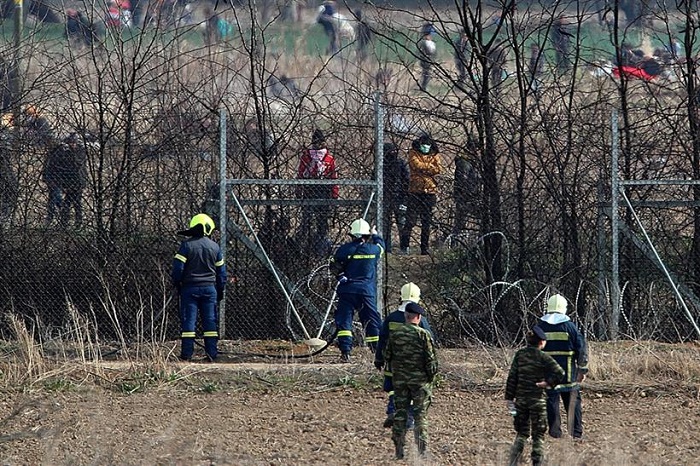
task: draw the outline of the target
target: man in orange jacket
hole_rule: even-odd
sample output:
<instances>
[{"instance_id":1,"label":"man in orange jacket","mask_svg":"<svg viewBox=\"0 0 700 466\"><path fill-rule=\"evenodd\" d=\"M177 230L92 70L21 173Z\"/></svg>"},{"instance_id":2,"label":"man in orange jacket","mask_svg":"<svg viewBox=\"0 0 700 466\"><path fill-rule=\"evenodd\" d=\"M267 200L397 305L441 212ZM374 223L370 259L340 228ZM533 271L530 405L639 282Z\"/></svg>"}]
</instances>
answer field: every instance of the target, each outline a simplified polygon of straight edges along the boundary
<instances>
[{"instance_id":1,"label":"man in orange jacket","mask_svg":"<svg viewBox=\"0 0 700 466\"><path fill-rule=\"evenodd\" d=\"M429 135L425 134L413 141L408 158L410 173L409 187L408 192L407 217L405 225L400 235L400 246L402 254L407 254L412 230L416 224L419 216L421 223L421 238L420 243L421 255L430 255L429 242L433 208L435 208L438 190L436 177L441 173L440 157L437 145Z\"/></svg>"}]
</instances>

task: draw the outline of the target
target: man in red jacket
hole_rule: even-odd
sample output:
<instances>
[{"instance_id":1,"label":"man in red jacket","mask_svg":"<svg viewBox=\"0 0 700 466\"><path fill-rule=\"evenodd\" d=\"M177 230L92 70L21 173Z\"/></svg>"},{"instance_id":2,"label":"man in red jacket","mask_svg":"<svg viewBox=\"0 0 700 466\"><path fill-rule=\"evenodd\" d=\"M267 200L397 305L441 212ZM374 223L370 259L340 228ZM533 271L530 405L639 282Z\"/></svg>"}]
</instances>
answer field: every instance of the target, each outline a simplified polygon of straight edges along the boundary
<instances>
[{"instance_id":1,"label":"man in red jacket","mask_svg":"<svg viewBox=\"0 0 700 466\"><path fill-rule=\"evenodd\" d=\"M309 235L315 239L314 246L319 242L325 242L328 236L330 210L328 205L324 205L318 200L329 199L338 199L339 189L338 185L302 185L299 192L302 199L309 200L308 204L302 204L300 231L302 235ZM312 133L311 146L301 155L297 179L337 179L338 176L334 157L327 148L324 134L319 128ZM311 226L315 222L315 231Z\"/></svg>"}]
</instances>

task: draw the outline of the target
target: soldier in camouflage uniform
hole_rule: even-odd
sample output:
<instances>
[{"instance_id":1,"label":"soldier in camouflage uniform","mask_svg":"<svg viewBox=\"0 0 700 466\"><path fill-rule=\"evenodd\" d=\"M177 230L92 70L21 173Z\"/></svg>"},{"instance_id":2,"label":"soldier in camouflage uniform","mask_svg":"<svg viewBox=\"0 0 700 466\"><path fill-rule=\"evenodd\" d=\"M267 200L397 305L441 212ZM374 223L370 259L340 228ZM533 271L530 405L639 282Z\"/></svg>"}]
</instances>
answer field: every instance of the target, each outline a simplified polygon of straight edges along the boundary
<instances>
[{"instance_id":1,"label":"soldier in camouflage uniform","mask_svg":"<svg viewBox=\"0 0 700 466\"><path fill-rule=\"evenodd\" d=\"M510 452L509 466L517 466L528 437L532 436L532 447L531 458L534 466L541 465L543 460L544 439L547 427L545 388L555 386L564 379L565 373L552 357L541 351L546 343L546 335L542 329L536 327L527 336L527 347L517 351L513 359L507 380L505 396L509 409L514 416L514 425L517 435Z\"/></svg>"},{"instance_id":2,"label":"soldier in camouflage uniform","mask_svg":"<svg viewBox=\"0 0 700 466\"><path fill-rule=\"evenodd\" d=\"M419 453L423 456L427 449L428 440L427 421L427 411L431 403L433 382L438 370L438 360L434 350L430 333L419 327L421 316L425 315L425 309L412 301L405 306L405 324L399 326L390 333L387 345L384 351L384 359L392 371L396 410L392 432L392 439L395 445L396 459L402 459L404 455L407 415L408 409L412 404L415 422L414 433Z\"/></svg>"}]
</instances>

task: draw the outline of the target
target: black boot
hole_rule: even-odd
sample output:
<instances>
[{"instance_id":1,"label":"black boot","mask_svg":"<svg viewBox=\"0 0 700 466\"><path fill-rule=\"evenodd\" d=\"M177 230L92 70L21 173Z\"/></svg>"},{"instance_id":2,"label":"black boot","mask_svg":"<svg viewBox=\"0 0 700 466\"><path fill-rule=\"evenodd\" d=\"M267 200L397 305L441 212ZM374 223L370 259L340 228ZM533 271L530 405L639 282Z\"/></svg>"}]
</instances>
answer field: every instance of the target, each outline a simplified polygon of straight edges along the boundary
<instances>
[{"instance_id":1,"label":"black boot","mask_svg":"<svg viewBox=\"0 0 700 466\"><path fill-rule=\"evenodd\" d=\"M394 440L395 448L395 459L403 459L404 457L404 448L405 442L404 438L392 437L393 442Z\"/></svg>"}]
</instances>

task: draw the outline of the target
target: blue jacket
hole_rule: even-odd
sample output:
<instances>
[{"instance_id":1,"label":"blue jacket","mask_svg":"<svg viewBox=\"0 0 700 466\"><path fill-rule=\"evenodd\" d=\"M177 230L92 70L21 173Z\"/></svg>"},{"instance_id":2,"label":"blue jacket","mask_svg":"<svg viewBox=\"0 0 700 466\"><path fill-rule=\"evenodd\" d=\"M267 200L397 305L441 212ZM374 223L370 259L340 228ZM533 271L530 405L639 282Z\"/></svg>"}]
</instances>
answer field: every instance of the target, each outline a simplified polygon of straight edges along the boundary
<instances>
[{"instance_id":1,"label":"blue jacket","mask_svg":"<svg viewBox=\"0 0 700 466\"><path fill-rule=\"evenodd\" d=\"M349 293L370 296L376 296L377 267L385 249L384 240L377 235L373 235L369 242L364 242L360 239L356 239L339 247L335 254L333 259L339 271L346 279L339 282L337 293Z\"/></svg>"},{"instance_id":2,"label":"blue jacket","mask_svg":"<svg viewBox=\"0 0 700 466\"><path fill-rule=\"evenodd\" d=\"M405 306L410 301L404 301L398 309L390 313L384 320L380 331L378 344L375 353L375 362L378 364L384 364L383 356L384 350L388 341L390 332L400 325L405 324ZM427 319L424 315L420 321L419 326L429 332L434 344L435 340L434 335Z\"/></svg>"},{"instance_id":3,"label":"blue jacket","mask_svg":"<svg viewBox=\"0 0 700 466\"><path fill-rule=\"evenodd\" d=\"M563 382L555 387L555 391L569 391L576 390L580 387L576 380L579 373L584 374L588 373L588 358L586 341L574 323L566 315L558 313L549 313L542 317L538 325L546 334L547 341L543 351L553 357L556 362L565 370L565 378Z\"/></svg>"},{"instance_id":4,"label":"blue jacket","mask_svg":"<svg viewBox=\"0 0 700 466\"><path fill-rule=\"evenodd\" d=\"M174 258L171 277L174 285L179 289L188 286L215 286L218 291L224 291L227 277L225 264L221 250L218 244L207 237L193 237L181 243L180 247Z\"/></svg>"}]
</instances>

